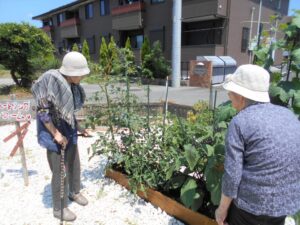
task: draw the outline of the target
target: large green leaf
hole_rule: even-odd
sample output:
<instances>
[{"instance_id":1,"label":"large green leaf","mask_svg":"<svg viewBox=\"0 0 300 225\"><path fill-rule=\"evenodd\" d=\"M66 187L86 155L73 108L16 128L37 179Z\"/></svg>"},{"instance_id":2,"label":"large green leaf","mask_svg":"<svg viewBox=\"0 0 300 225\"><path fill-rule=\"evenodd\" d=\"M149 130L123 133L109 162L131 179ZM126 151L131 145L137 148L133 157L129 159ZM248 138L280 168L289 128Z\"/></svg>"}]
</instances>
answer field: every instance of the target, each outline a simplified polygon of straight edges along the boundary
<instances>
[{"instance_id":1,"label":"large green leaf","mask_svg":"<svg viewBox=\"0 0 300 225\"><path fill-rule=\"evenodd\" d=\"M259 49L259 50L255 52L255 54L259 60L264 61L267 59L268 53L268 48L263 48Z\"/></svg>"},{"instance_id":2,"label":"large green leaf","mask_svg":"<svg viewBox=\"0 0 300 225\"><path fill-rule=\"evenodd\" d=\"M196 211L198 206L198 209L201 205L195 203L196 201L200 201L201 200L201 196L200 193L197 192L197 184L195 180L191 178L188 178L185 183L182 187L181 189L181 193L180 197L181 201L186 207L191 208ZM193 205L193 209L192 207Z\"/></svg>"},{"instance_id":3,"label":"large green leaf","mask_svg":"<svg viewBox=\"0 0 300 225\"><path fill-rule=\"evenodd\" d=\"M296 49L292 52L292 56L295 63L298 64L300 63L300 48L297 49Z\"/></svg>"},{"instance_id":4,"label":"large green leaf","mask_svg":"<svg viewBox=\"0 0 300 225\"><path fill-rule=\"evenodd\" d=\"M207 166L205 170L206 186L207 190L210 192L211 196L211 200L214 205L218 205L220 201L221 197L221 191L222 193L221 186L221 182L223 174L223 172L217 170L216 167L218 166L218 162L216 158L214 157L210 157L208 161L208 162Z\"/></svg>"},{"instance_id":5,"label":"large green leaf","mask_svg":"<svg viewBox=\"0 0 300 225\"><path fill-rule=\"evenodd\" d=\"M217 144L215 147L215 151L214 149L215 155L223 155L224 157L225 151L225 145L223 144Z\"/></svg>"},{"instance_id":6,"label":"large green leaf","mask_svg":"<svg viewBox=\"0 0 300 225\"><path fill-rule=\"evenodd\" d=\"M269 89L269 93L271 97L277 97L284 103L288 102L289 98L289 94L285 91L283 87L277 86L273 84L271 84Z\"/></svg>"},{"instance_id":7,"label":"large green leaf","mask_svg":"<svg viewBox=\"0 0 300 225\"><path fill-rule=\"evenodd\" d=\"M293 107L294 108L300 109L300 91L296 91L298 92L295 92L294 96Z\"/></svg>"},{"instance_id":8,"label":"large green leaf","mask_svg":"<svg viewBox=\"0 0 300 225\"><path fill-rule=\"evenodd\" d=\"M187 178L185 175L181 174L179 175L178 175L174 177L169 180L168 185L170 188L171 189L176 189L182 186L183 185Z\"/></svg>"},{"instance_id":9,"label":"large green leaf","mask_svg":"<svg viewBox=\"0 0 300 225\"><path fill-rule=\"evenodd\" d=\"M293 216L293 217L296 223L296 225L300 225L300 211Z\"/></svg>"},{"instance_id":10,"label":"large green leaf","mask_svg":"<svg viewBox=\"0 0 300 225\"><path fill-rule=\"evenodd\" d=\"M189 168L192 172L193 171L198 162L200 158L199 152L196 149L193 145L189 144L188 145L184 145L185 152L184 153L185 156L189 166Z\"/></svg>"},{"instance_id":11,"label":"large green leaf","mask_svg":"<svg viewBox=\"0 0 300 225\"><path fill-rule=\"evenodd\" d=\"M297 27L298 28L300 28L300 14L299 13L295 13L297 14L293 17L292 22L291 24Z\"/></svg>"},{"instance_id":12,"label":"large green leaf","mask_svg":"<svg viewBox=\"0 0 300 225\"><path fill-rule=\"evenodd\" d=\"M218 107L216 111L215 118L215 119L217 123L226 121L230 121L232 117L236 114L236 110L232 107L230 102L227 102L227 103Z\"/></svg>"},{"instance_id":13,"label":"large green leaf","mask_svg":"<svg viewBox=\"0 0 300 225\"><path fill-rule=\"evenodd\" d=\"M209 157L214 155L214 149L211 145L207 145L205 146L207 150L207 156Z\"/></svg>"}]
</instances>

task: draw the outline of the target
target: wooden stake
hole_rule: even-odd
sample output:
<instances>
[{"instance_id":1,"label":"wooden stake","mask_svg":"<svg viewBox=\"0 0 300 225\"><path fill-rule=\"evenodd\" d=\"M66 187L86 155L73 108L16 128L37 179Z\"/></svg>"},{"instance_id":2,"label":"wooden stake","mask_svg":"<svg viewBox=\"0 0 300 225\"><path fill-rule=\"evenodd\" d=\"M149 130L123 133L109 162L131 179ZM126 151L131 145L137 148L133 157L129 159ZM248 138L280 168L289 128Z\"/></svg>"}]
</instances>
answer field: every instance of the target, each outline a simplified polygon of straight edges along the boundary
<instances>
[{"instance_id":1,"label":"wooden stake","mask_svg":"<svg viewBox=\"0 0 300 225\"><path fill-rule=\"evenodd\" d=\"M28 186L29 183L28 178L28 171L26 161L25 153L24 149L23 140L21 140L20 143L19 148L20 146L21 161L22 165L22 169L24 181L24 185L27 186ZM21 129L20 122L15 122L16 130L19 130L18 134L17 132L18 140L22 139L22 135L20 131ZM15 100L15 95L12 95L11 98L13 100Z\"/></svg>"}]
</instances>

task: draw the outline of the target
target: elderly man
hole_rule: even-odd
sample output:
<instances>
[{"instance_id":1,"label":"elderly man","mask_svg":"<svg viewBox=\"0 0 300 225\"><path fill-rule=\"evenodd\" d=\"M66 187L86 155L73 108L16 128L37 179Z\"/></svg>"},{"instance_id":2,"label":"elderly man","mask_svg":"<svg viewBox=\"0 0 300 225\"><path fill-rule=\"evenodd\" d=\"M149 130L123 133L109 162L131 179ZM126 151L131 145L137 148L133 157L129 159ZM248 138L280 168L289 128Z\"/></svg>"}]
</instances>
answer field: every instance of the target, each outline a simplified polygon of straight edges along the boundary
<instances>
[{"instance_id":1,"label":"elderly man","mask_svg":"<svg viewBox=\"0 0 300 225\"><path fill-rule=\"evenodd\" d=\"M223 86L227 91L233 106L238 112L229 125L226 138L225 170L222 182L222 195L220 204L215 214L218 224L241 225L283 225L285 220L286 215L290 215L296 213L300 208L300 123L296 116L288 109L283 107L271 104L268 93L269 85L269 73L264 69L255 65L242 65L236 70L234 74L228 76Z\"/></svg>"},{"instance_id":2,"label":"elderly man","mask_svg":"<svg viewBox=\"0 0 300 225\"><path fill-rule=\"evenodd\" d=\"M66 178L64 178L64 196L68 196L70 200L84 206L88 204L88 200L80 193L80 163L77 145L77 131L81 132L85 136L89 134L84 129L80 128L76 120L74 113L82 107L85 99L85 94L83 89L79 84L83 77L90 72L86 59L81 53L75 52L69 52L63 59L61 68L58 70L49 70L42 75L32 87L32 92L36 101L37 107L37 122L38 140L39 144L47 149L47 158L52 174L51 189L52 187L53 213L54 217L67 221L72 221L76 219L76 215L72 211L67 208L67 197L62 204L60 195L61 183L61 152L65 151L65 168Z\"/></svg>"}]
</instances>

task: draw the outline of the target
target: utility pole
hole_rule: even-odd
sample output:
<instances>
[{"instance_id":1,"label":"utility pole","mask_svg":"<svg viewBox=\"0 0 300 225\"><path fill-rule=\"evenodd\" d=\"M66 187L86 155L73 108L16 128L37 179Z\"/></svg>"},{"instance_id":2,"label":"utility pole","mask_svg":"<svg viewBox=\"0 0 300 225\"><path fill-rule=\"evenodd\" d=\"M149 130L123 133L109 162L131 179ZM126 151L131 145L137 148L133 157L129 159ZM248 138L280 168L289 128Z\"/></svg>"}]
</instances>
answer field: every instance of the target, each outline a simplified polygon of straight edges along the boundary
<instances>
[{"instance_id":1,"label":"utility pole","mask_svg":"<svg viewBox=\"0 0 300 225\"><path fill-rule=\"evenodd\" d=\"M251 42L252 38L252 34L253 24L253 19L254 15L255 7L252 7L251 10L251 19L250 28L249 37L248 48L250 47L250 43L253 43ZM252 63L252 51L251 49L249 56L249 64Z\"/></svg>"},{"instance_id":2,"label":"utility pole","mask_svg":"<svg viewBox=\"0 0 300 225\"><path fill-rule=\"evenodd\" d=\"M172 87L180 87L181 73L181 27L182 7L182 0L173 0L173 26L172 47Z\"/></svg>"},{"instance_id":3,"label":"utility pole","mask_svg":"<svg viewBox=\"0 0 300 225\"><path fill-rule=\"evenodd\" d=\"M261 17L262 5L262 1L264 0L260 0L259 11L258 17L257 28L257 38L259 39L260 37L260 31ZM259 40L256 40L258 41L256 42L259 43ZM258 48L258 44L257 44L257 45Z\"/></svg>"}]
</instances>

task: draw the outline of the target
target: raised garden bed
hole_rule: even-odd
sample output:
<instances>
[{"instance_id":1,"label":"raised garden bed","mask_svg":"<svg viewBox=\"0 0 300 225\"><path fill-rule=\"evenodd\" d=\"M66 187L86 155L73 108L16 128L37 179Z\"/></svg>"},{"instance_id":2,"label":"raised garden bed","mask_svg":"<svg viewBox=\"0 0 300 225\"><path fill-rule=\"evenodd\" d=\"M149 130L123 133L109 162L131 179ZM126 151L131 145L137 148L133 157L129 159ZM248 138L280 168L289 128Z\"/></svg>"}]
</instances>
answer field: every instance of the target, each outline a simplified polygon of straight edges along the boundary
<instances>
[{"instance_id":1,"label":"raised garden bed","mask_svg":"<svg viewBox=\"0 0 300 225\"><path fill-rule=\"evenodd\" d=\"M179 203L164 195L159 192L149 188L146 191L146 193L138 190L137 195L146 200L150 202L154 205L161 208L163 210L168 214L175 217L180 220L188 224L193 225L218 225L215 221L199 213L193 211L185 207ZM123 174L117 171L110 169L106 169L106 176L114 180L129 190L130 190L129 181L127 177Z\"/></svg>"}]
</instances>

